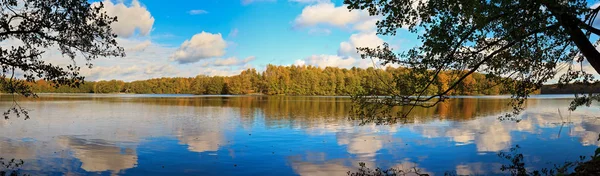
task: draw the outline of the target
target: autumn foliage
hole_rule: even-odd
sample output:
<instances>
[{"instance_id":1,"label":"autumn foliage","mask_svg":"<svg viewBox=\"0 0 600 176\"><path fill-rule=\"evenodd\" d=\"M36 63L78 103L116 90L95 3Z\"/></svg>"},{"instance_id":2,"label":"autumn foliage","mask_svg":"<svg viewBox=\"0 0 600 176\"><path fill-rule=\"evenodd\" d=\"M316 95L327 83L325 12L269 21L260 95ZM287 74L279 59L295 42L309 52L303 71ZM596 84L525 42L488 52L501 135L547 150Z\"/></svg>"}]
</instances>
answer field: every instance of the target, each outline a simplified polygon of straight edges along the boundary
<instances>
[{"instance_id":1,"label":"autumn foliage","mask_svg":"<svg viewBox=\"0 0 600 176\"><path fill-rule=\"evenodd\" d=\"M351 95L361 92L368 92L374 95L385 95L392 91L400 91L398 85L411 84L409 81L395 82L394 77L401 76L410 70L403 68L396 68L390 67L383 69L366 68L368 69L356 68L349 69L330 67L323 68L311 66L282 66L268 65L264 72L258 72L254 69L243 70L239 75L229 76L207 76L201 75L189 78L176 77L172 78L160 78L128 82L116 80L91 82L87 82L75 88L66 86L56 87L45 81L41 80L31 84L33 91L40 93L125 93L148 94L203 94L207 95L230 94L236 95L249 94L282 95ZM506 94L502 89L483 74L475 73L462 82L450 95L491 95ZM438 77L435 85L428 88L427 93L434 94L446 89L457 77L451 72L443 72Z\"/></svg>"}]
</instances>

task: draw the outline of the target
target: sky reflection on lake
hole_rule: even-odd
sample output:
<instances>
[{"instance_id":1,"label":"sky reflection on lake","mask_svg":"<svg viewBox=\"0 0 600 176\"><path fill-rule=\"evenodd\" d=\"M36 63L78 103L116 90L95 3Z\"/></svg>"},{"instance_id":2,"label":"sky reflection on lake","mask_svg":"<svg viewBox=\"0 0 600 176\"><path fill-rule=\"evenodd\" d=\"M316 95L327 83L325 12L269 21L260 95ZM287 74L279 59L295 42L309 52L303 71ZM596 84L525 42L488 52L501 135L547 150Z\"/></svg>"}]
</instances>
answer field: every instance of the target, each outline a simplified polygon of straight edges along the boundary
<instances>
[{"instance_id":1,"label":"sky reflection on lake","mask_svg":"<svg viewBox=\"0 0 600 176\"><path fill-rule=\"evenodd\" d=\"M30 110L31 119L13 118L0 121L0 157L22 159L26 162L21 169L26 173L55 175L99 173L103 175L175 174L180 175L342 175L357 168L360 161L370 167L418 169L423 173L442 176L447 170L461 174L503 174L499 169L501 165L509 162L498 157L497 153L520 144L527 165L534 168L551 167L555 164L577 160L580 155L590 156L599 145L600 120L598 106L584 107L572 112L566 111L570 100L558 96L529 99L527 109L520 117L521 121L500 121L496 118L509 110L505 105L509 100L502 98L487 98L467 97L457 98L433 108L415 110L413 115L402 124L382 126L371 125L359 126L346 119L351 106L350 99L341 97L288 97L230 96L226 97L118 95L64 95L50 94L37 99L21 99L18 103ZM0 108L7 108L13 103L6 95L0 100Z\"/></svg>"}]
</instances>

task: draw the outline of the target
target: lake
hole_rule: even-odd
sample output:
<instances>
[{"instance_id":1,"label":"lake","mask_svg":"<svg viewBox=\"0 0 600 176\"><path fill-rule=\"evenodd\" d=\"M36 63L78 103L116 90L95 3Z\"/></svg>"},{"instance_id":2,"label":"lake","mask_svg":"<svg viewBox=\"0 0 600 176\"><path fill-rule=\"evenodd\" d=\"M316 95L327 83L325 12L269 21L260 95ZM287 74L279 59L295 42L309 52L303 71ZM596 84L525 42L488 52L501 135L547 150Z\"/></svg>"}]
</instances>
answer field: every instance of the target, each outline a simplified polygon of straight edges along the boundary
<instances>
[{"instance_id":1,"label":"lake","mask_svg":"<svg viewBox=\"0 0 600 176\"><path fill-rule=\"evenodd\" d=\"M524 154L526 166L534 169L551 168L556 164L578 160L581 155L590 156L600 144L597 139L600 131L600 106L582 107L573 112L567 111L572 95L535 96L526 102L527 109L518 117L520 121L501 121L497 118L511 110L506 105L509 100L504 96L480 97L458 97L433 108L425 109L418 108L400 124L379 126L371 124L361 126L347 119L352 101L347 97L222 96L162 95L41 94L38 99L18 99L19 106L29 109L31 118L27 120L15 117L0 121L0 157L22 159L24 163L19 170L34 175L85 175L90 174L113 175L346 175L346 171L355 171L361 161L370 167L413 169L433 175L442 175L446 172L461 174L499 175L508 173L500 170L501 165L511 162L498 156L498 152L507 152L517 145L521 146L516 152ZM0 97L0 110L11 108L13 102L10 96L4 95Z\"/></svg>"}]
</instances>

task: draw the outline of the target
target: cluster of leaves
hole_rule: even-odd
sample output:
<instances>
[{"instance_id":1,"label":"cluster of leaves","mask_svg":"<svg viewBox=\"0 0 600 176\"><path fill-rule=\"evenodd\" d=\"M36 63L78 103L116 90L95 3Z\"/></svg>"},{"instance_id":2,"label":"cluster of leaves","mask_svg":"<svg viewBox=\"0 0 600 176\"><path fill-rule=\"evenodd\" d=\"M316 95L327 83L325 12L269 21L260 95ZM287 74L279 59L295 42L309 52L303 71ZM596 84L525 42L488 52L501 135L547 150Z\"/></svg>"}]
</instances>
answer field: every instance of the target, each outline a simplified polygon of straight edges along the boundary
<instances>
[{"instance_id":1,"label":"cluster of leaves","mask_svg":"<svg viewBox=\"0 0 600 176\"><path fill-rule=\"evenodd\" d=\"M0 157L0 176L16 176L20 175L18 170L24 163L24 161L15 159L5 160L5 159Z\"/></svg>"},{"instance_id":2,"label":"cluster of leaves","mask_svg":"<svg viewBox=\"0 0 600 176\"><path fill-rule=\"evenodd\" d=\"M55 85L78 86L85 80L79 73L80 67L75 64L76 55L82 57L88 67L92 66L90 61L99 57L118 56L124 56L124 49L117 45L116 36L112 31L110 25L118 18L107 15L102 4L92 6L87 0L54 0L50 1L28 0L0 0L0 51L0 91L7 93L17 93L28 97L36 95L27 84L39 79L51 82ZM65 66L60 66L44 61L42 57L46 51L58 52L71 59L72 64ZM6 112L24 112L25 110L19 106L15 106Z\"/></svg>"},{"instance_id":3,"label":"cluster of leaves","mask_svg":"<svg viewBox=\"0 0 600 176\"><path fill-rule=\"evenodd\" d=\"M365 163L360 162L362 163L359 163L360 168L355 172L348 171L346 175L353 176L402 176L411 175L424 176L428 176L428 174L421 174L419 169L415 168L413 168L409 170L403 170L394 168L386 169L377 168L373 170L373 169L366 167Z\"/></svg>"},{"instance_id":4,"label":"cluster of leaves","mask_svg":"<svg viewBox=\"0 0 600 176\"><path fill-rule=\"evenodd\" d=\"M511 162L509 165L502 165L499 169L504 172L508 172L514 176L541 176L570 175L574 176L585 175L600 175L600 148L596 149L594 154L587 162L585 156L580 156L580 161L570 162L566 162L561 165L554 164L554 168L544 168L540 170L532 170L527 168L524 160L524 156L522 153L518 153L520 146L516 145L515 147L511 148L509 152L499 152L498 156ZM388 169L383 169L379 168L373 169L366 167L364 163L359 163L360 167L357 171L353 172L349 171L346 173L351 176L391 176L414 175L428 175L426 174L420 174L418 169L414 168L409 170L404 170L392 168ZM443 175L456 175L456 173L451 172L447 172Z\"/></svg>"},{"instance_id":5,"label":"cluster of leaves","mask_svg":"<svg viewBox=\"0 0 600 176\"><path fill-rule=\"evenodd\" d=\"M268 65L265 71L260 73L253 69L246 70L237 75L228 77L216 76L210 77L201 75L194 78L163 78L129 82L125 82L116 80L108 81L88 82L76 88L66 86L56 87L45 81L41 80L27 85L37 92L76 93L160 93L177 94L181 93L194 94L250 94L257 93L271 95L389 95L390 85L411 84L411 80L394 79L394 76L408 74L409 70L402 68L394 68L378 69L370 68L366 69L356 68L349 69L330 67L322 68L310 66L280 66ZM475 73L470 76L455 89L447 94L456 95L494 95L508 93L490 79L482 74ZM436 83L427 90L426 94L435 94L442 90L450 84L449 73L443 72Z\"/></svg>"},{"instance_id":6,"label":"cluster of leaves","mask_svg":"<svg viewBox=\"0 0 600 176\"><path fill-rule=\"evenodd\" d=\"M518 153L519 145L517 145L509 150L511 152L502 152L498 153L499 157L506 159L510 161L510 165L502 165L500 169L502 171L509 171L511 175L522 176L539 176L544 175L548 176L559 175L596 175L600 174L600 148L597 148L592 156L586 161L586 156L580 156L579 161L575 161L573 162L569 161L564 163L560 165L554 164L554 168L544 168L540 170L532 170L527 168L524 161L524 156L522 153Z\"/></svg>"},{"instance_id":7,"label":"cluster of leaves","mask_svg":"<svg viewBox=\"0 0 600 176\"><path fill-rule=\"evenodd\" d=\"M12 93L20 93L28 97L33 94L21 81L27 81L32 82L39 78L61 85L77 86L83 81L83 77L79 75L79 67L75 65L75 59L78 54L86 61L86 65L91 67L90 61L101 56L124 56L124 49L117 46L116 37L109 25L116 21L116 17L108 16L103 9L103 5L93 6L86 1L80 0L41 1L33 0L1 0L0 5L0 41L8 43L0 48L0 66L2 70L0 82L4 91ZM46 52L39 48L56 47L64 55L72 60L74 64L62 67L43 61L41 57ZM16 73L22 75L23 79L14 79Z\"/></svg>"},{"instance_id":8,"label":"cluster of leaves","mask_svg":"<svg viewBox=\"0 0 600 176\"><path fill-rule=\"evenodd\" d=\"M385 35L396 35L396 31L403 27L408 27L409 31L419 34L421 45L402 53L395 53L387 43L375 48L357 48L363 59L379 59L382 65L397 64L412 71L408 74L394 79L410 80L411 84L398 84L393 87L398 91L389 91L394 95L374 101L367 96L357 98L358 103L382 102L395 106L418 106L427 102L443 102L451 91L467 80L469 76L477 72L486 74L487 77L505 85L506 90L512 95L514 112L506 115L507 119L523 110L523 104L529 95L541 88L543 84L558 76L560 84L578 83L591 84L595 81L592 75L583 69L583 60L587 60L593 68L600 71L600 55L588 38L592 33L599 35L600 31L591 26L600 8L590 9L586 0L572 0L568 1L494 0L485 1L463 0L450 1L442 0L397 0L393 1L383 0L344 0L350 10L366 10L373 16L381 16L381 20L377 22L378 34ZM455 81L437 94L431 95L425 94L443 72L457 72ZM590 98L588 94L576 98L573 105L580 105L599 98ZM566 72L562 75L556 75L562 70Z\"/></svg>"}]
</instances>

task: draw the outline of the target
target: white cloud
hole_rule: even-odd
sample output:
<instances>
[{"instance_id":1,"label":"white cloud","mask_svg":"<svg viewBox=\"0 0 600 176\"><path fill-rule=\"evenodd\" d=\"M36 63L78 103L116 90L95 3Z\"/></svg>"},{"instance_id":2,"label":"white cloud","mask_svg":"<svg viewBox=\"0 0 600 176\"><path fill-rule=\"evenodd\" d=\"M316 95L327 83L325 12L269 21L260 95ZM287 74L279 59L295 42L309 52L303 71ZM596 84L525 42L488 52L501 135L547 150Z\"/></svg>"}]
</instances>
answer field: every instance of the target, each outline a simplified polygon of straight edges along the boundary
<instances>
[{"instance_id":1,"label":"white cloud","mask_svg":"<svg viewBox=\"0 0 600 176\"><path fill-rule=\"evenodd\" d=\"M95 66L91 69L85 68L81 70L81 74L85 76L86 80L93 81L118 79L116 80L131 81L140 80L163 77L176 77L173 75L185 74L175 67L169 64L155 63L142 62L138 65L127 64L127 66L116 65L110 66ZM194 76L187 73L187 75L179 75L182 76Z\"/></svg>"},{"instance_id":2,"label":"white cloud","mask_svg":"<svg viewBox=\"0 0 600 176\"><path fill-rule=\"evenodd\" d=\"M199 60L223 56L225 53L225 49L227 45L225 41L220 33L215 34L208 33L204 31L195 35L190 39L182 43L180 47L170 58L172 61L176 61L182 64L198 62Z\"/></svg>"},{"instance_id":3,"label":"white cloud","mask_svg":"<svg viewBox=\"0 0 600 176\"><path fill-rule=\"evenodd\" d=\"M370 47L372 48L383 45L384 41L383 39L379 38L375 32L368 32L364 33L360 33L351 35L349 41L347 41L340 43L340 47L338 51L338 55L343 56L347 56L351 57L360 58L360 56L357 52L356 48L359 47Z\"/></svg>"},{"instance_id":4,"label":"white cloud","mask_svg":"<svg viewBox=\"0 0 600 176\"><path fill-rule=\"evenodd\" d=\"M593 4L589 7L592 9L595 9L599 7L600 6L600 2L597 2Z\"/></svg>"},{"instance_id":5,"label":"white cloud","mask_svg":"<svg viewBox=\"0 0 600 176\"><path fill-rule=\"evenodd\" d=\"M235 57L232 57L224 59L218 59L214 61L212 65L215 66L238 66L243 65L255 59L254 55L241 60Z\"/></svg>"},{"instance_id":6,"label":"white cloud","mask_svg":"<svg viewBox=\"0 0 600 176\"><path fill-rule=\"evenodd\" d=\"M240 69L235 69L227 68L223 69L223 68L218 69L212 68L203 68L199 74L201 75L214 76L231 76L239 74L242 70Z\"/></svg>"},{"instance_id":7,"label":"white cloud","mask_svg":"<svg viewBox=\"0 0 600 176\"><path fill-rule=\"evenodd\" d=\"M297 2L301 1L306 3L313 2L318 2L316 4L305 7L302 12L294 21L294 27L297 28L317 27L323 25L328 26L332 26L345 29L352 29L365 32L368 31L374 31L376 22L382 17L378 16L370 16L368 12L364 10L354 10L350 11L347 7L347 5L337 6L337 7L332 3L328 1L312 0L294 0Z\"/></svg>"},{"instance_id":8,"label":"white cloud","mask_svg":"<svg viewBox=\"0 0 600 176\"><path fill-rule=\"evenodd\" d=\"M330 29L320 28L310 28L308 32L309 34L318 35L322 34L323 35L327 35L331 34L331 30Z\"/></svg>"},{"instance_id":9,"label":"white cloud","mask_svg":"<svg viewBox=\"0 0 600 176\"><path fill-rule=\"evenodd\" d=\"M86 80L109 80L114 79L117 77L123 78L136 73L141 72L142 68L138 67L139 66L122 67L118 65L114 66L96 66L91 69L86 69L82 70L82 74L86 76Z\"/></svg>"},{"instance_id":10,"label":"white cloud","mask_svg":"<svg viewBox=\"0 0 600 176\"><path fill-rule=\"evenodd\" d=\"M196 10L192 10L188 11L188 14L193 15L207 14L208 12L209 11L198 9L194 9Z\"/></svg>"},{"instance_id":11,"label":"white cloud","mask_svg":"<svg viewBox=\"0 0 600 176\"><path fill-rule=\"evenodd\" d=\"M104 5L104 9L108 15L113 16L117 16L118 22L113 23L111 26L114 32L121 37L132 37L137 30L140 35L145 36L149 34L152 28L154 21L154 19L149 11L144 7L140 4L138 0L133 0L128 8L123 2L114 3L110 0L103 1ZM96 6L100 4L97 2L92 4L92 6Z\"/></svg>"},{"instance_id":12,"label":"white cloud","mask_svg":"<svg viewBox=\"0 0 600 176\"><path fill-rule=\"evenodd\" d=\"M251 56L246 58L242 61L245 63L247 63L256 59L256 57L255 56Z\"/></svg>"},{"instance_id":13,"label":"white cloud","mask_svg":"<svg viewBox=\"0 0 600 176\"><path fill-rule=\"evenodd\" d=\"M306 61L305 60L301 60L299 59L298 61L297 59L293 65L299 66L303 66L306 65Z\"/></svg>"},{"instance_id":14,"label":"white cloud","mask_svg":"<svg viewBox=\"0 0 600 176\"><path fill-rule=\"evenodd\" d=\"M303 60L297 60L295 61L295 65L311 65L321 67L351 67L356 63L355 59L350 57L344 58L339 56L333 55L313 55Z\"/></svg>"},{"instance_id":15,"label":"white cloud","mask_svg":"<svg viewBox=\"0 0 600 176\"><path fill-rule=\"evenodd\" d=\"M354 24L354 29L360 31L375 31L376 27L376 24L379 19L377 18L370 18L372 19L365 20L360 22L355 25Z\"/></svg>"},{"instance_id":16,"label":"white cloud","mask_svg":"<svg viewBox=\"0 0 600 176\"><path fill-rule=\"evenodd\" d=\"M364 12L356 11L350 11L347 9L347 5L337 7L332 3L320 3L314 5L308 6L303 9L301 14L295 19L294 23L295 27L305 27L312 26L320 24L326 24L335 26L340 27L345 27L346 25L358 22L363 16L368 15Z\"/></svg>"},{"instance_id":17,"label":"white cloud","mask_svg":"<svg viewBox=\"0 0 600 176\"><path fill-rule=\"evenodd\" d=\"M587 60L585 60L581 63L577 63L579 62L572 61L574 71L583 71L589 74L592 74L596 80L597 79L600 78L600 74L591 66ZM568 69L568 64L571 64L569 63L562 63L564 64L559 64L557 67L557 72L555 76L551 79L546 82L547 83L551 84L555 84L559 81L561 76L567 73Z\"/></svg>"},{"instance_id":18,"label":"white cloud","mask_svg":"<svg viewBox=\"0 0 600 176\"><path fill-rule=\"evenodd\" d=\"M374 66L372 60L365 60L360 58L360 55L357 51L356 47L375 47L383 45L384 40L378 37L375 31L370 32L363 32L351 35L348 41L341 42L338 51L337 55L313 55L307 58L300 60L295 61L294 65L311 65L321 67L344 67L346 68L355 66L363 68L372 67ZM375 60L375 63L379 63L379 61Z\"/></svg>"},{"instance_id":19,"label":"white cloud","mask_svg":"<svg viewBox=\"0 0 600 176\"><path fill-rule=\"evenodd\" d=\"M143 51L153 43L149 40L147 40L134 46L130 48L126 48L127 51L136 52Z\"/></svg>"},{"instance_id":20,"label":"white cloud","mask_svg":"<svg viewBox=\"0 0 600 176\"><path fill-rule=\"evenodd\" d=\"M178 71L174 66L170 65L163 65L165 64L160 65L156 64L158 65L149 65L144 68L144 72L143 73L147 75L159 75L163 74L164 75L169 75L177 73ZM161 77L163 76L159 76Z\"/></svg>"}]
</instances>

